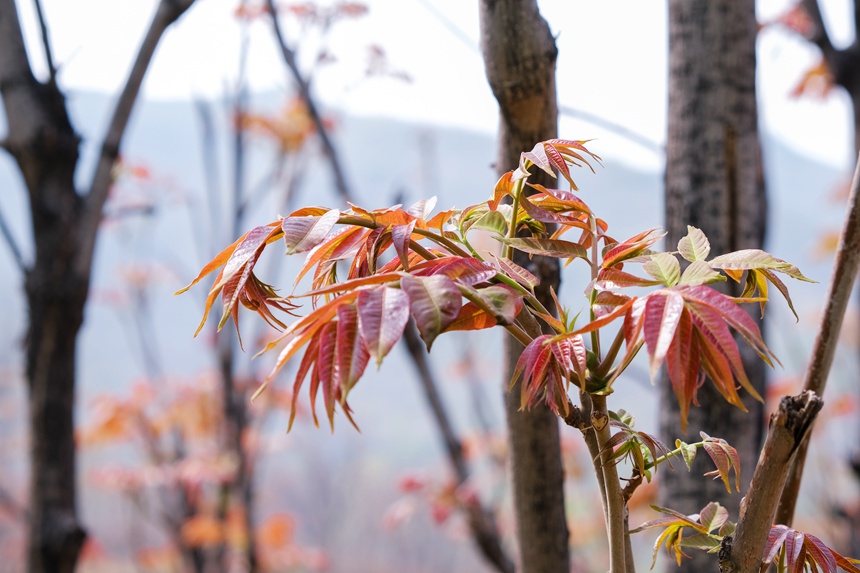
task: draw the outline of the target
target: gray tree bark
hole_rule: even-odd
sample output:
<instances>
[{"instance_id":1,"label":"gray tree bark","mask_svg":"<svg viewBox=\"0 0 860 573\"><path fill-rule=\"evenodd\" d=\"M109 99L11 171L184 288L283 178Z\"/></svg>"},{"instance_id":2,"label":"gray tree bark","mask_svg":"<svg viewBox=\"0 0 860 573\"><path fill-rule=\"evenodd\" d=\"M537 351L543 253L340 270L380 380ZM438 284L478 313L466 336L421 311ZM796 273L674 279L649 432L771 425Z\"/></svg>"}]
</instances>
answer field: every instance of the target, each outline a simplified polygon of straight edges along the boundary
<instances>
[{"instance_id":1,"label":"gray tree bark","mask_svg":"<svg viewBox=\"0 0 860 573\"><path fill-rule=\"evenodd\" d=\"M709 238L714 255L745 248L760 248L764 239L767 204L763 180L757 120L755 80L755 43L757 29L754 0L669 0L669 96L665 208L667 247L672 250L691 224L703 230ZM741 484L748 484L759 455L764 426L763 405L747 396L743 398L749 413L728 404L707 380L697 394L702 407L690 410L688 435L681 433L678 404L667 378L661 385L661 435L670 444L678 437L686 441L699 441L698 430L727 440L740 454L742 473ZM697 512L709 501L716 501L729 508L738 508L741 494L729 495L721 482L702 479L702 474L713 469L707 456L698 456L691 472L682 467L662 472L660 479L660 503L688 514ZM741 342L743 364L753 385L764 395L765 374L763 362ZM702 554L685 564L684 571L704 571L714 567L709 555Z\"/></svg>"},{"instance_id":2,"label":"gray tree bark","mask_svg":"<svg viewBox=\"0 0 860 573\"><path fill-rule=\"evenodd\" d=\"M536 142L557 137L557 110L555 76L557 49L548 25L540 14L535 0L480 0L481 38L487 77L500 109L499 151L496 167L499 175L518 165L520 153L531 149ZM519 411L519 391L518 386L505 395L520 565L518 570L524 573L567 573L569 569L569 537L564 510L563 481L558 420L548 408L539 407L529 411ZM535 257L531 260L526 256L514 259L541 279L540 297L550 309L549 286L557 288L560 281L558 260ZM523 348L517 341L507 337L505 348L507 381Z\"/></svg>"},{"instance_id":3,"label":"gray tree bark","mask_svg":"<svg viewBox=\"0 0 860 573\"><path fill-rule=\"evenodd\" d=\"M26 342L26 371L29 393L31 479L29 506L27 568L29 573L72 573L86 535L77 513L73 406L75 394L77 334L83 322L96 237L111 180L110 173L118 154L120 141L145 72L157 44L165 29L188 8L193 0L163 0L145 38L117 106L103 144L92 186L86 194L79 194L74 185L80 139L71 124L63 95L56 82L46 29L43 25L43 41L51 73L47 83L38 82L31 70L14 0L0 0L0 92L8 124L7 137L0 145L15 158L28 193L35 255L31 264L16 256L22 268L29 315Z\"/></svg>"}]
</instances>

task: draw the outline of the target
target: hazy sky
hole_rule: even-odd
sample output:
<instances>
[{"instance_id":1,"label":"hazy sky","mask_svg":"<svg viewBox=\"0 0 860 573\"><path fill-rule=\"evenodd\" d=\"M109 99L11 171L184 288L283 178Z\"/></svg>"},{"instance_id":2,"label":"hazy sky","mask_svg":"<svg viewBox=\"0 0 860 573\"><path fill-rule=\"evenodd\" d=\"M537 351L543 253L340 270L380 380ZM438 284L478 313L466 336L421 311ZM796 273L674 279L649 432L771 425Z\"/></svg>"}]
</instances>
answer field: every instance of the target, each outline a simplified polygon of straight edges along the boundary
<instances>
[{"instance_id":1,"label":"hazy sky","mask_svg":"<svg viewBox=\"0 0 860 573\"><path fill-rule=\"evenodd\" d=\"M478 12L475 0L364 0L371 10L368 16L335 26L328 41L337 62L320 71L315 81L316 93L326 102L354 113L392 116L493 131L496 124L496 107L486 83L478 47ZM666 93L666 2L651 0L542 0L539 6L559 39L558 87L560 104L606 118L661 144L665 139ZM66 88L116 92L123 79L157 1L153 0L43 0L62 83ZM827 101L790 99L789 93L802 72L817 61L817 51L786 33L771 29L764 31L758 45L762 125L818 158L840 166L851 163L847 97L837 91ZM148 98L174 99L204 96L218 97L237 75L241 28L233 14L239 0L200 0L164 38L144 87ZM605 157L657 168L661 165L660 155L625 140L604 127L578 119L563 119L560 125L561 137L599 139L594 148ZM274 47L268 22L259 20L248 27L250 39L248 75L253 89L288 89L290 82ZM411 84L391 79L363 80L368 45L382 45L392 66L412 76ZM846 17L848 0L825 0L827 21L838 44L849 43L853 33ZM37 67L43 64L30 0L18 0L21 17L27 22L32 60ZM766 21L789 5L789 0L759 0L760 19Z\"/></svg>"}]
</instances>

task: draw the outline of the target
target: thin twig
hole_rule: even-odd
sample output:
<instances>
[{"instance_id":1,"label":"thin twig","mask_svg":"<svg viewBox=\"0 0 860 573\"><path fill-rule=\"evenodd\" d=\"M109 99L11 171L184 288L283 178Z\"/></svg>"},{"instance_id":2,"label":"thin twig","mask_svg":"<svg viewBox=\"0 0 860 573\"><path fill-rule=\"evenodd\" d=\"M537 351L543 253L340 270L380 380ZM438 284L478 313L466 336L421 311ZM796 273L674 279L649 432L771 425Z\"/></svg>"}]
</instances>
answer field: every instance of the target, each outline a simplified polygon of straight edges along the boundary
<instances>
[{"instance_id":1,"label":"thin twig","mask_svg":"<svg viewBox=\"0 0 860 573\"><path fill-rule=\"evenodd\" d=\"M26 270L26 264L20 247L14 237L2 210L0 210L0 232L8 246L15 262L20 271L25 272Z\"/></svg>"},{"instance_id":2,"label":"thin twig","mask_svg":"<svg viewBox=\"0 0 860 573\"><path fill-rule=\"evenodd\" d=\"M327 129L324 124L318 108L310 92L310 85L299 69L295 53L286 43L279 20L278 11L273 0L266 0L267 5L272 21L274 33L284 61L293 76L299 91L299 95L305 105L319 137L325 155L329 161L335 181L336 189L344 201L352 201L352 194L347 183L343 168Z\"/></svg>"},{"instance_id":3,"label":"thin twig","mask_svg":"<svg viewBox=\"0 0 860 573\"><path fill-rule=\"evenodd\" d=\"M845 220L837 252L825 309L804 384L804 390L813 391L819 396L823 394L833 359L845 313L860 263L860 156L858 160L848 202L848 214ZM798 494L808 446L808 438L801 446L795 458L781 497L776 522L791 526Z\"/></svg>"},{"instance_id":4,"label":"thin twig","mask_svg":"<svg viewBox=\"0 0 860 573\"><path fill-rule=\"evenodd\" d=\"M128 78L116 105L108 128L102 143L97 165L90 187L80 227L82 236L78 259L76 265L82 276L88 276L87 270L91 267L98 227L103 215L103 207L113 180L113 167L119 155L120 145L147 70L159 42L166 29L174 22L193 4L194 0L161 0L138 53Z\"/></svg>"},{"instance_id":5,"label":"thin twig","mask_svg":"<svg viewBox=\"0 0 860 573\"><path fill-rule=\"evenodd\" d=\"M42 43L45 54L46 62L49 72L49 79L50 83L56 85L56 69L50 44L50 38L47 27L46 20L43 13L42 5L40 0L34 0L35 10L36 10L39 22Z\"/></svg>"},{"instance_id":6,"label":"thin twig","mask_svg":"<svg viewBox=\"0 0 860 573\"><path fill-rule=\"evenodd\" d=\"M792 458L798 451L799 446L807 439L812 425L823 404L822 400L813 392L805 391L797 396L783 398L777 412L771 415L768 436L756 467L748 492L741 505L739 521L735 533L724 539L719 556L721 573L758 573L761 569L765 545L771 530L782 487L789 469Z\"/></svg>"},{"instance_id":7,"label":"thin twig","mask_svg":"<svg viewBox=\"0 0 860 573\"><path fill-rule=\"evenodd\" d=\"M413 319L405 327L403 339L410 357L419 375L419 379L424 390L432 414L442 438L449 461L454 471L458 486L463 485L469 478L469 469L463 453L462 442L454 429L440 395L437 383L426 360L427 355ZM480 500L466 506L469 524L473 536L484 557L501 573L514 573L515 569L514 563L506 553L502 545L500 533L493 513L482 505Z\"/></svg>"}]
</instances>

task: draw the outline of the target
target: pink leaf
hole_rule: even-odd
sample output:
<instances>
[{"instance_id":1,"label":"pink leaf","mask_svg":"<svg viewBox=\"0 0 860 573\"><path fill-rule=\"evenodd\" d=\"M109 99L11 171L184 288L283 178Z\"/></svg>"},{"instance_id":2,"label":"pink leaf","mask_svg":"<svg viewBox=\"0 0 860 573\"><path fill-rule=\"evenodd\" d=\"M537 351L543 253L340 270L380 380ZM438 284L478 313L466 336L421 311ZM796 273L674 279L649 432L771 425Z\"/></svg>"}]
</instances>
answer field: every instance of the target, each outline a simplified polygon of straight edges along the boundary
<instances>
[{"instance_id":1,"label":"pink leaf","mask_svg":"<svg viewBox=\"0 0 860 573\"><path fill-rule=\"evenodd\" d=\"M462 296L455 282L443 274L427 277L404 276L401 280L401 287L409 296L411 303L411 310L421 337L429 351L435 338L457 318L462 305Z\"/></svg>"},{"instance_id":2,"label":"pink leaf","mask_svg":"<svg viewBox=\"0 0 860 573\"><path fill-rule=\"evenodd\" d=\"M405 292L399 289L384 286L373 289L359 291L358 298L359 331L367 349L376 362L377 366L381 365L383 359L401 337L409 317L409 297Z\"/></svg>"}]
</instances>

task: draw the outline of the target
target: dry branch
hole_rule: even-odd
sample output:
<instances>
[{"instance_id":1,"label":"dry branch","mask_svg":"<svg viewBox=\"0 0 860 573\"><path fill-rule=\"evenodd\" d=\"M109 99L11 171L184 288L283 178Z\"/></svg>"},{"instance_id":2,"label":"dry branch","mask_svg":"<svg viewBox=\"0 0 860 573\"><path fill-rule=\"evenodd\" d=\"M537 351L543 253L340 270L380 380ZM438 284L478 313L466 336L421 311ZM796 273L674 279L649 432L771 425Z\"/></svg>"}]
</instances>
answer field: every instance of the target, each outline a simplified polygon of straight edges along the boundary
<instances>
[{"instance_id":1,"label":"dry branch","mask_svg":"<svg viewBox=\"0 0 860 573\"><path fill-rule=\"evenodd\" d=\"M82 238L77 263L78 270L83 272L91 268L95 242L100 222L103 215L103 207L113 180L113 167L119 155L120 145L146 72L156 49L166 29L182 15L192 4L195 0L161 0L155 15L148 29L124 87L117 102L107 131L102 141L98 162L90 187L80 227Z\"/></svg>"},{"instance_id":2,"label":"dry branch","mask_svg":"<svg viewBox=\"0 0 860 573\"><path fill-rule=\"evenodd\" d=\"M783 398L776 413L771 415L768 436L757 465L746 497L741 506L740 517L735 534L724 539L720 552L720 568L722 573L757 573L761 570L763 552L773 521L779 499L792 459L807 436L814 420L823 405L822 400L814 392L805 391L797 396Z\"/></svg>"},{"instance_id":3,"label":"dry branch","mask_svg":"<svg viewBox=\"0 0 860 573\"><path fill-rule=\"evenodd\" d=\"M278 17L278 10L273 0L266 0L268 10L271 16L275 36L284 61L293 76L299 91L299 95L305 106L319 136L323 151L329 162L335 181L336 188L344 201L352 201L352 194L347 183L339 157L317 106L310 92L310 86L298 66L295 53L287 44L282 31Z\"/></svg>"},{"instance_id":4,"label":"dry branch","mask_svg":"<svg viewBox=\"0 0 860 573\"><path fill-rule=\"evenodd\" d=\"M440 432L447 456L455 474L458 486L463 484L469 479L469 469L463 454L462 443L453 427L438 390L438 385L431 371L426 358L426 353L414 322L410 320L405 329L403 339L410 357L419 375L419 379L424 390L433 417ZM478 501L466 507L469 525L475 541L484 557L501 573L515 573L514 563L504 550L494 514Z\"/></svg>"},{"instance_id":5,"label":"dry branch","mask_svg":"<svg viewBox=\"0 0 860 573\"><path fill-rule=\"evenodd\" d=\"M860 157L858 159L848 203L848 214L845 220L837 251L827 303L813 350L812 360L807 370L804 389L822 396L833 360L844 316L860 262ZM786 525L791 525L801 480L808 445L806 441L801 446L795 458L779 504L777 515L777 522Z\"/></svg>"}]
</instances>

